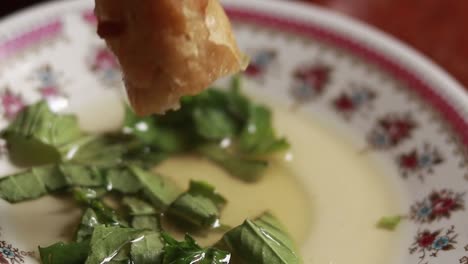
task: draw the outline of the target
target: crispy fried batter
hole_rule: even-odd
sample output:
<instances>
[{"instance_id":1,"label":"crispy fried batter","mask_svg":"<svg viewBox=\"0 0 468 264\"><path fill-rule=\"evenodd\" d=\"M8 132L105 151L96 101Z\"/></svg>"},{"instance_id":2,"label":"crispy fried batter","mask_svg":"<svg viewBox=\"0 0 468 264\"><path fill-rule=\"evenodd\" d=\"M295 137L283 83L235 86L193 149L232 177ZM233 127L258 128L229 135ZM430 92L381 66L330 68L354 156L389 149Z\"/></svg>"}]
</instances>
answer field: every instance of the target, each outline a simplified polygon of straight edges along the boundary
<instances>
[{"instance_id":1,"label":"crispy fried batter","mask_svg":"<svg viewBox=\"0 0 468 264\"><path fill-rule=\"evenodd\" d=\"M130 102L137 113L143 115L154 113L161 113L177 107L181 96L194 95L200 92L220 77L237 72L246 67L247 59L240 51L233 36L230 23L218 0L96 0L96 7L95 12L100 24L98 32L105 38L108 45L118 58L124 73L127 91Z\"/></svg>"}]
</instances>

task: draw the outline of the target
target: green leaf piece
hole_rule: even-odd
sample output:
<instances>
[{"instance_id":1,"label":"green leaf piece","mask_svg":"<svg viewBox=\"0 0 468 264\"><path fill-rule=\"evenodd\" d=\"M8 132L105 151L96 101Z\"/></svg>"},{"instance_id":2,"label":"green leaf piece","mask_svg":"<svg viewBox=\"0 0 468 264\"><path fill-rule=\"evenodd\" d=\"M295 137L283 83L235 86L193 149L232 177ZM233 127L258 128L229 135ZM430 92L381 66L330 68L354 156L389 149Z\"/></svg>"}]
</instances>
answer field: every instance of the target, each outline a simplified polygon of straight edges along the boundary
<instances>
[{"instance_id":1,"label":"green leaf piece","mask_svg":"<svg viewBox=\"0 0 468 264\"><path fill-rule=\"evenodd\" d=\"M247 220L240 226L235 228L224 235L222 242L231 250L233 254L242 259L245 263L268 264L293 264L302 263L299 257L293 241L278 220L269 213L266 213L254 221Z\"/></svg>"},{"instance_id":2,"label":"green leaf piece","mask_svg":"<svg viewBox=\"0 0 468 264\"><path fill-rule=\"evenodd\" d=\"M100 170L95 167L91 166L87 166L71 164L59 164L58 167L59 170L62 174L68 186L71 187L77 186L80 187L100 187L105 186L106 180L104 176Z\"/></svg>"},{"instance_id":3,"label":"green leaf piece","mask_svg":"<svg viewBox=\"0 0 468 264\"><path fill-rule=\"evenodd\" d=\"M99 224L104 224L107 226L113 226L128 227L128 223L121 218L115 211L100 200L93 196L95 190L89 189L79 188L75 188L73 191L74 197L76 201L89 208L92 209L96 219Z\"/></svg>"},{"instance_id":4,"label":"green leaf piece","mask_svg":"<svg viewBox=\"0 0 468 264\"><path fill-rule=\"evenodd\" d=\"M40 258L42 264L82 264L86 261L90 248L89 243L91 241L88 240L75 243L66 244L61 242L55 244L48 247L39 247Z\"/></svg>"},{"instance_id":5,"label":"green leaf piece","mask_svg":"<svg viewBox=\"0 0 468 264\"><path fill-rule=\"evenodd\" d=\"M228 150L223 148L216 144L209 144L201 146L196 151L211 160L223 168L229 173L234 176L244 181L249 182L254 182L259 180L268 166L268 162L263 160L244 158L239 156L232 153Z\"/></svg>"},{"instance_id":6,"label":"green leaf piece","mask_svg":"<svg viewBox=\"0 0 468 264\"><path fill-rule=\"evenodd\" d=\"M104 171L107 182L107 189L117 191L123 194L134 194L140 191L143 187L139 180L131 170L126 167L117 167L115 168L108 169Z\"/></svg>"},{"instance_id":7,"label":"green leaf piece","mask_svg":"<svg viewBox=\"0 0 468 264\"><path fill-rule=\"evenodd\" d=\"M154 231L159 231L161 230L160 221L158 217L156 216L134 216L131 222L131 227L139 229L144 229Z\"/></svg>"},{"instance_id":8,"label":"green leaf piece","mask_svg":"<svg viewBox=\"0 0 468 264\"><path fill-rule=\"evenodd\" d=\"M130 215L137 216L141 216L154 215L157 213L154 207L142 200L135 197L126 196L123 200L122 199L123 204L129 208L130 214Z\"/></svg>"},{"instance_id":9,"label":"green leaf piece","mask_svg":"<svg viewBox=\"0 0 468 264\"><path fill-rule=\"evenodd\" d=\"M52 112L46 101L41 101L33 105L26 107L8 127L1 134L3 138L7 141L10 152L10 158L17 164L27 166L41 165L60 161L60 154L56 149L81 137L82 133L79 127L76 116L72 115L60 115Z\"/></svg>"},{"instance_id":10,"label":"green leaf piece","mask_svg":"<svg viewBox=\"0 0 468 264\"><path fill-rule=\"evenodd\" d=\"M86 260L85 264L101 264L106 263L114 259L118 254L132 243L144 238L145 231L130 228L112 227L107 227L103 225L98 225L100 226L95 227L92 237L90 245L91 250L89 255Z\"/></svg>"},{"instance_id":11,"label":"green leaf piece","mask_svg":"<svg viewBox=\"0 0 468 264\"><path fill-rule=\"evenodd\" d=\"M71 163L87 165L87 166L110 167L118 165L123 162L123 158L128 150L128 140L111 135L93 135L91 136L85 136L75 141L60 149L61 153L65 160L69 160Z\"/></svg>"},{"instance_id":12,"label":"green leaf piece","mask_svg":"<svg viewBox=\"0 0 468 264\"><path fill-rule=\"evenodd\" d=\"M169 210L169 214L181 222L197 228L212 228L217 227L214 225L219 225L220 211L226 203L225 198L215 192L215 188L212 186L204 182L195 181L191 181L189 190L178 197L170 207Z\"/></svg>"},{"instance_id":13,"label":"green leaf piece","mask_svg":"<svg viewBox=\"0 0 468 264\"><path fill-rule=\"evenodd\" d=\"M0 181L0 197L5 200L11 203L15 203L38 198L54 191L64 188L68 185L60 171L56 170L55 166L46 166L42 167L34 168L24 172L2 178Z\"/></svg>"},{"instance_id":14,"label":"green leaf piece","mask_svg":"<svg viewBox=\"0 0 468 264\"><path fill-rule=\"evenodd\" d=\"M203 264L228 264L231 260L231 256L229 252L224 251L214 248L206 248L204 249L197 245L197 244L193 238L187 235L185 237L185 241L178 242L169 235L170 234L164 233L162 235L166 243L165 250L164 258L162 264L188 264L192 263Z\"/></svg>"},{"instance_id":15,"label":"green leaf piece","mask_svg":"<svg viewBox=\"0 0 468 264\"><path fill-rule=\"evenodd\" d=\"M377 228L386 230L393 231L397 228L400 223L402 219L402 217L400 216L392 216L388 217L383 217L379 220L377 224Z\"/></svg>"},{"instance_id":16,"label":"green leaf piece","mask_svg":"<svg viewBox=\"0 0 468 264\"><path fill-rule=\"evenodd\" d=\"M226 138L232 137L236 132L236 125L235 120L231 117L221 108L212 108L204 106L199 106L194 109L192 113L197 133L202 137L207 140L220 140Z\"/></svg>"},{"instance_id":17,"label":"green leaf piece","mask_svg":"<svg viewBox=\"0 0 468 264\"><path fill-rule=\"evenodd\" d=\"M143 194L156 208L164 210L177 198L180 193L180 191L174 183L160 175L155 174L135 166L131 166L130 169L132 171L143 187Z\"/></svg>"},{"instance_id":18,"label":"green leaf piece","mask_svg":"<svg viewBox=\"0 0 468 264\"><path fill-rule=\"evenodd\" d=\"M123 131L125 134L129 134L133 135L141 141L144 145L149 146L156 148L160 151L165 152L177 152L181 151L184 147L184 141L176 131L172 128L158 125L154 118L150 116L146 117L138 117L133 111L130 107L127 107Z\"/></svg>"},{"instance_id":19,"label":"green leaf piece","mask_svg":"<svg viewBox=\"0 0 468 264\"><path fill-rule=\"evenodd\" d=\"M156 210L149 204L144 201L134 197L124 197L122 203L128 208L132 217L131 227L139 229L146 229L154 231L158 231L161 229L160 226L159 219L156 214Z\"/></svg>"},{"instance_id":20,"label":"green leaf piece","mask_svg":"<svg viewBox=\"0 0 468 264\"><path fill-rule=\"evenodd\" d=\"M163 257L165 244L164 243L160 233L156 232L147 232L142 240L140 240L131 244L131 250L130 252L131 258L134 264L161 264Z\"/></svg>"},{"instance_id":21,"label":"green leaf piece","mask_svg":"<svg viewBox=\"0 0 468 264\"><path fill-rule=\"evenodd\" d=\"M284 139L276 139L272 125L272 115L269 109L263 106L251 106L249 109L249 117L243 131L240 136L239 147L242 152L251 155L263 155L270 154L274 152L281 151L289 148L289 143Z\"/></svg>"}]
</instances>

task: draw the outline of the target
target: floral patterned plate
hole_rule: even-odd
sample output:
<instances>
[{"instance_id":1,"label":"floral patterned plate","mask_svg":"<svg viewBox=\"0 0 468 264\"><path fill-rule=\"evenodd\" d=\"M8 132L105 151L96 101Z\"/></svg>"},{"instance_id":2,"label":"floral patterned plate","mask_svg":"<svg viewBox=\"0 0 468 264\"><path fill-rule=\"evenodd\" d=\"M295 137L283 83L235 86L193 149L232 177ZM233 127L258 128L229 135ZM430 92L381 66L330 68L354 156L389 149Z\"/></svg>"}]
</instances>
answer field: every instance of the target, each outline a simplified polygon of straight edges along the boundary
<instances>
[{"instance_id":1,"label":"floral patterned plate","mask_svg":"<svg viewBox=\"0 0 468 264\"><path fill-rule=\"evenodd\" d=\"M465 209L468 185L468 97L461 86L439 68L409 48L367 26L321 9L285 1L225 0L227 10L235 25L240 44L252 56L252 63L246 73L250 85L304 111L317 115L354 135L356 149L366 145L366 152L387 165L388 174L397 180L408 199L403 214L408 227L399 249L389 249L402 256L397 263L468 264L468 213ZM121 79L117 62L94 33L96 22L92 12L93 1L71 0L38 6L7 18L0 23L0 126L4 127L25 105L43 98L56 110L85 111L94 113L100 109L86 109L88 100L120 95ZM35 263L35 246L50 241L46 238L37 236L39 230L59 219L53 213L37 216L44 208L25 209L20 205L13 207L0 200L0 264ZM1 145L0 167L2 176L16 170L8 161L8 151ZM71 214L77 214L76 210L61 208Z\"/></svg>"}]
</instances>

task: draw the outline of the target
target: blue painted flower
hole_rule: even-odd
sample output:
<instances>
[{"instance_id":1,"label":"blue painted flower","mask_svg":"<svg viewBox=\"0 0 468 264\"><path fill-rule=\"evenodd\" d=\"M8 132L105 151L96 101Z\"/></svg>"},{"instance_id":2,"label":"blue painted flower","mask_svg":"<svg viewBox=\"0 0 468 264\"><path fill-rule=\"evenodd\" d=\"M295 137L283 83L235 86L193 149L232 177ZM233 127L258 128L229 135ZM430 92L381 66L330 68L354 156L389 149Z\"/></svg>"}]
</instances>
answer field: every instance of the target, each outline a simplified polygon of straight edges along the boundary
<instances>
[{"instance_id":1,"label":"blue painted flower","mask_svg":"<svg viewBox=\"0 0 468 264\"><path fill-rule=\"evenodd\" d=\"M0 248L0 253L6 258L12 259L15 258L16 254L10 249L5 247L4 248Z\"/></svg>"},{"instance_id":2,"label":"blue painted flower","mask_svg":"<svg viewBox=\"0 0 468 264\"><path fill-rule=\"evenodd\" d=\"M363 92L355 92L352 96L352 100L354 104L359 105L364 102L367 101L367 94Z\"/></svg>"},{"instance_id":3,"label":"blue painted flower","mask_svg":"<svg viewBox=\"0 0 468 264\"><path fill-rule=\"evenodd\" d=\"M429 154L422 154L419 158L419 165L420 167L424 167L431 166L433 162L432 162L433 160L431 155Z\"/></svg>"},{"instance_id":4,"label":"blue painted flower","mask_svg":"<svg viewBox=\"0 0 468 264\"><path fill-rule=\"evenodd\" d=\"M450 244L450 240L449 237L445 236L443 236L438 238L433 242L432 247L437 250L441 250L442 249Z\"/></svg>"},{"instance_id":5,"label":"blue painted flower","mask_svg":"<svg viewBox=\"0 0 468 264\"><path fill-rule=\"evenodd\" d=\"M424 218L425 218L431 215L432 211L432 210L431 206L424 205L419 209L418 213L417 213L419 217Z\"/></svg>"},{"instance_id":6,"label":"blue painted flower","mask_svg":"<svg viewBox=\"0 0 468 264\"><path fill-rule=\"evenodd\" d=\"M369 140L372 146L379 148L385 148L390 146L391 144L388 134L381 131L375 131L370 135Z\"/></svg>"}]
</instances>

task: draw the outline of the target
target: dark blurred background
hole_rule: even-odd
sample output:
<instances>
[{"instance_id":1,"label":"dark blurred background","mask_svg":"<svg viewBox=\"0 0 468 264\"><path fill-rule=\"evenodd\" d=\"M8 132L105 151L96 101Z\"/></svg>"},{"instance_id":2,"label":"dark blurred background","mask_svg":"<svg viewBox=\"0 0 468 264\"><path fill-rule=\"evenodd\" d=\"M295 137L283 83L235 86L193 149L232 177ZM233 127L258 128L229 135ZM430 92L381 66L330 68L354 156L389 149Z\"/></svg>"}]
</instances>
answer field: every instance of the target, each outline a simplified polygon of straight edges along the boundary
<instances>
[{"instance_id":1,"label":"dark blurred background","mask_svg":"<svg viewBox=\"0 0 468 264\"><path fill-rule=\"evenodd\" d=\"M302 0L311 3L318 4L359 19L375 26L407 43L431 58L449 72L468 88L468 0ZM0 17L30 5L46 1L36 0L4 0L0 7Z\"/></svg>"}]
</instances>

